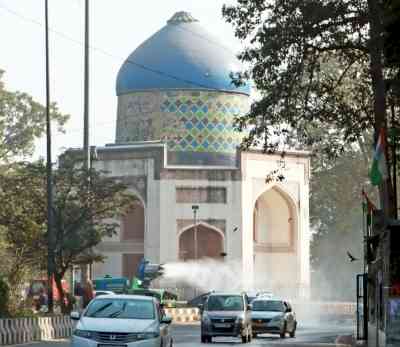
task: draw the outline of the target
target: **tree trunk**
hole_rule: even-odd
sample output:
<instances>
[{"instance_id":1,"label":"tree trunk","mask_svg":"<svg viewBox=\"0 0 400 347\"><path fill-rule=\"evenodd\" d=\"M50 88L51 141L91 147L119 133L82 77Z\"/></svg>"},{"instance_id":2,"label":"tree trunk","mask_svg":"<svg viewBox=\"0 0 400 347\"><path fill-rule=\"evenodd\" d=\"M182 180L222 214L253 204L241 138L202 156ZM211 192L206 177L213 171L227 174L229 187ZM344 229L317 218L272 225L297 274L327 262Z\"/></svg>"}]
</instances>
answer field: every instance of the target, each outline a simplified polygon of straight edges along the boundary
<instances>
[{"instance_id":1,"label":"tree trunk","mask_svg":"<svg viewBox=\"0 0 400 347\"><path fill-rule=\"evenodd\" d=\"M383 76L383 57L384 53L383 44L383 23L381 3L377 0L368 0L370 29L370 40L369 44L370 60L370 69L374 99L374 111L375 121L374 128L375 132L374 137L374 141L376 144L380 129L387 126L386 105L386 97L385 84ZM379 189L381 205L386 217L395 217L394 208L393 189L390 178L390 167L386 167L389 174L389 178L380 185ZM386 145L386 151L385 155L388 160L388 149Z\"/></svg>"},{"instance_id":2,"label":"tree trunk","mask_svg":"<svg viewBox=\"0 0 400 347\"><path fill-rule=\"evenodd\" d=\"M54 277L57 289L59 293L60 305L61 310L62 314L66 314L68 313L67 306L65 300L66 295L62 286L62 282L63 274L62 274L55 272L54 275Z\"/></svg>"}]
</instances>

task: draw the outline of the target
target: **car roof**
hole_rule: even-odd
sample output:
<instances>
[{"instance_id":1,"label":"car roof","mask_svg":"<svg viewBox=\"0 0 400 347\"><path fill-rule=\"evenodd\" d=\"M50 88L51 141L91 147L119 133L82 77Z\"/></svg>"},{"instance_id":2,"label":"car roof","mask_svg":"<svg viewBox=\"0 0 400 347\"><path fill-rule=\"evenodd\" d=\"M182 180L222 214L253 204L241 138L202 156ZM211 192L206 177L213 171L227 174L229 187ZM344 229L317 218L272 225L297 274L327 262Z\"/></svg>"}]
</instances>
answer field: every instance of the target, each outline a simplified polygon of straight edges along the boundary
<instances>
[{"instance_id":1,"label":"car roof","mask_svg":"<svg viewBox=\"0 0 400 347\"><path fill-rule=\"evenodd\" d=\"M245 294L238 292L240 293L236 292L213 292L209 294L210 298L212 296L242 296Z\"/></svg>"},{"instance_id":2,"label":"car roof","mask_svg":"<svg viewBox=\"0 0 400 347\"><path fill-rule=\"evenodd\" d=\"M96 300L100 300L109 298L116 299L138 299L148 301L154 301L155 298L150 296L138 295L120 294L108 294L106 295L102 295L98 297L96 297Z\"/></svg>"},{"instance_id":3,"label":"car roof","mask_svg":"<svg viewBox=\"0 0 400 347\"><path fill-rule=\"evenodd\" d=\"M274 301L285 302L289 302L286 300L278 298L275 298L271 297L273 298L264 297L260 296L262 297L256 297L253 301L253 302L258 301Z\"/></svg>"}]
</instances>

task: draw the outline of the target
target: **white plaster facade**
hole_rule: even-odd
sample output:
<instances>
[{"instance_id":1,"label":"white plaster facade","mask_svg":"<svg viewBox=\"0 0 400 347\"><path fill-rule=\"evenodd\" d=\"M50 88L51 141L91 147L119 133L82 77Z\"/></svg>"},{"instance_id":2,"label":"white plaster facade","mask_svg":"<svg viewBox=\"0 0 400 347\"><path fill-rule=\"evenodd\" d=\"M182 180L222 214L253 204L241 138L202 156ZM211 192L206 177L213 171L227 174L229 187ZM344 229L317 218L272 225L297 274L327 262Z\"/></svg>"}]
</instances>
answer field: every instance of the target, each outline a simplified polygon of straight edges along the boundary
<instances>
[{"instance_id":1,"label":"white plaster facade","mask_svg":"<svg viewBox=\"0 0 400 347\"><path fill-rule=\"evenodd\" d=\"M122 264L122 254L142 254L152 262L163 263L179 261L179 236L193 225L192 204L198 205L197 223L213 229L223 235L223 250L226 254L224 261L239 261L246 275L245 282L248 286L273 290L287 290L290 295L308 296L310 276L309 253L310 234L309 229L309 158L306 152L285 153L283 173L286 178L281 182L266 183L266 176L282 164L280 154L267 155L257 151L239 152L238 168L214 167L173 167L168 165L165 145L161 143L144 144L121 146L116 145L103 147L98 149L99 160L94 163L97 169L107 170L109 175L125 181L132 193L139 197L145 208L144 243L128 242L120 239L120 234L105 240L99 245L99 249L106 257L106 262L94 266L94 277L106 275L119 276L123 275ZM226 188L226 198L224 202L199 202L194 199L184 203L177 202L177 189L192 188ZM256 239L254 234L256 200L264 196L268 204L260 209L263 216L259 222ZM268 232L262 235L264 228Z\"/></svg>"}]
</instances>

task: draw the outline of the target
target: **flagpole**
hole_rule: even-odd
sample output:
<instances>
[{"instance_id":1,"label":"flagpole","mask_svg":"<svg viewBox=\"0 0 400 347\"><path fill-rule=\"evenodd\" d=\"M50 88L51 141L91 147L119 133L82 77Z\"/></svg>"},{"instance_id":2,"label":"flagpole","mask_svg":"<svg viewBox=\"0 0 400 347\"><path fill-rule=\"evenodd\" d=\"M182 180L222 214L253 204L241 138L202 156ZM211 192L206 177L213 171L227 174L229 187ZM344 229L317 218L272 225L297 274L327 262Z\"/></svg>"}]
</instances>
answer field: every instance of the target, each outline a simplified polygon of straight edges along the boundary
<instances>
[{"instance_id":1,"label":"flagpole","mask_svg":"<svg viewBox=\"0 0 400 347\"><path fill-rule=\"evenodd\" d=\"M393 164L392 162L393 168L393 193L394 213L394 217L396 220L398 216L397 203L397 167L396 146L397 142L396 144L397 139L396 138L394 121L395 119L395 112L394 105L395 104L391 103L391 112L392 120L391 118L392 132L392 154L393 160L392 158Z\"/></svg>"}]
</instances>

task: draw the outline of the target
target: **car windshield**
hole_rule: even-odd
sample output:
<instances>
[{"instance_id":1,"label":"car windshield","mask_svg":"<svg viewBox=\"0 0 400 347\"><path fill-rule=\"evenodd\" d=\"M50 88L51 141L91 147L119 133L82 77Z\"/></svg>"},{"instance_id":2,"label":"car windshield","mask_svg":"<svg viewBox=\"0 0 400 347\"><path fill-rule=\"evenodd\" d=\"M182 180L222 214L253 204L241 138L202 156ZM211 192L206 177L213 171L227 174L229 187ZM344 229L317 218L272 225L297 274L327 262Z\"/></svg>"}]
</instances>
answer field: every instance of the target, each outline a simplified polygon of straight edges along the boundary
<instances>
[{"instance_id":1,"label":"car windshield","mask_svg":"<svg viewBox=\"0 0 400 347\"><path fill-rule=\"evenodd\" d=\"M285 311L285 307L282 301L262 300L254 300L252 304L252 310L255 311L266 311L279 312L283 312Z\"/></svg>"},{"instance_id":2,"label":"car windshield","mask_svg":"<svg viewBox=\"0 0 400 347\"><path fill-rule=\"evenodd\" d=\"M107 318L130 319L155 319L155 315L153 302L151 300L131 299L97 299L92 302L88 308L85 314L86 317L97 318Z\"/></svg>"},{"instance_id":3,"label":"car windshield","mask_svg":"<svg viewBox=\"0 0 400 347\"><path fill-rule=\"evenodd\" d=\"M242 296L236 295L238 296L224 295L213 295L208 298L207 305L207 310L210 311L241 311L244 309L243 300Z\"/></svg>"}]
</instances>

